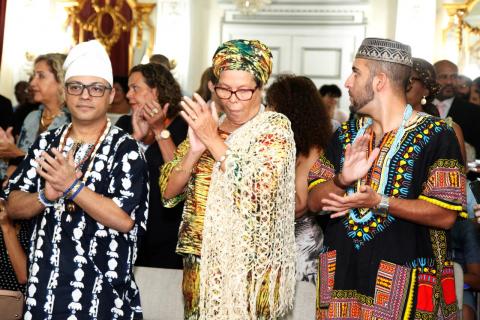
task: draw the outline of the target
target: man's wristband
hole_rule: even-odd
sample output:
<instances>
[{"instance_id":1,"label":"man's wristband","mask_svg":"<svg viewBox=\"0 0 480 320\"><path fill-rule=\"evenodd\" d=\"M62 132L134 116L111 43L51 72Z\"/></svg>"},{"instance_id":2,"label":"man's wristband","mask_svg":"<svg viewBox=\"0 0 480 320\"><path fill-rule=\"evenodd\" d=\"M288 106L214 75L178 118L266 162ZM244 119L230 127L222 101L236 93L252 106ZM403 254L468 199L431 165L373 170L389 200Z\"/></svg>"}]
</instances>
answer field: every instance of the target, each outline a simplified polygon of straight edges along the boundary
<instances>
[{"instance_id":1,"label":"man's wristband","mask_svg":"<svg viewBox=\"0 0 480 320\"><path fill-rule=\"evenodd\" d=\"M72 201L73 201L76 197L84 187L85 186L83 182L79 182L71 191L71 194L68 199Z\"/></svg>"},{"instance_id":2,"label":"man's wristband","mask_svg":"<svg viewBox=\"0 0 480 320\"><path fill-rule=\"evenodd\" d=\"M75 179L73 183L63 192L63 197L67 197L68 199L68 196L73 188L76 186L79 181L78 179Z\"/></svg>"},{"instance_id":3,"label":"man's wristband","mask_svg":"<svg viewBox=\"0 0 480 320\"><path fill-rule=\"evenodd\" d=\"M348 185L346 185L341 182L339 178L339 174L337 174L333 177L333 181L334 185L341 189L345 190L346 189L350 186Z\"/></svg>"},{"instance_id":4,"label":"man's wristband","mask_svg":"<svg viewBox=\"0 0 480 320\"><path fill-rule=\"evenodd\" d=\"M44 189L41 189L38 193L38 199L41 204L46 207L52 207L55 203L55 202L48 200L45 195Z\"/></svg>"}]
</instances>

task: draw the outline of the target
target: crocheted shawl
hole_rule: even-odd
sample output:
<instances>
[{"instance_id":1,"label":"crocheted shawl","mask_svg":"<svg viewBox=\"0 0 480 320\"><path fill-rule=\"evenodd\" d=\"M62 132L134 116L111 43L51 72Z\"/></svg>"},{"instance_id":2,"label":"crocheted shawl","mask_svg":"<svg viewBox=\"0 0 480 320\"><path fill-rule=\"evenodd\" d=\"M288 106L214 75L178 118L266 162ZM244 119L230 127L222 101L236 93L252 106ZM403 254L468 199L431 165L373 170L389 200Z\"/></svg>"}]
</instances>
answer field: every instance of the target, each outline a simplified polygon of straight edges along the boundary
<instances>
[{"instance_id":1,"label":"crocheted shawl","mask_svg":"<svg viewBox=\"0 0 480 320\"><path fill-rule=\"evenodd\" d=\"M230 147L225 163L225 173L218 168L214 168L208 197L204 223L200 270L200 319L255 319L259 313L269 318L274 318L284 315L293 305L295 281L294 200L295 145L289 121L285 116L274 112L263 112L232 133L225 142ZM267 310L257 311L258 300L267 299Z\"/></svg>"}]
</instances>

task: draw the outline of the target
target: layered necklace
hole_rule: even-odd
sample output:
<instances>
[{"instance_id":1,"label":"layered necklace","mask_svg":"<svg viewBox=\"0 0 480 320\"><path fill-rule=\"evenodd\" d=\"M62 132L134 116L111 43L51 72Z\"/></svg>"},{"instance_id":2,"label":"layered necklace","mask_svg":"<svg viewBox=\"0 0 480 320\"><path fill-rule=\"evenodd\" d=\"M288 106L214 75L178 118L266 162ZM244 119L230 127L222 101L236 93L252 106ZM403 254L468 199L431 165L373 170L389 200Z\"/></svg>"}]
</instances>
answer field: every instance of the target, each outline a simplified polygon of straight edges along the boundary
<instances>
[{"instance_id":1,"label":"layered necklace","mask_svg":"<svg viewBox=\"0 0 480 320\"><path fill-rule=\"evenodd\" d=\"M84 165L88 160L88 166L82 177L82 182L86 184L86 181L90 175L94 164L93 160L99 148L102 144L106 137L111 127L111 123L108 117L104 126L100 132L94 144L89 146L85 152L85 156L82 157L76 164L76 169L82 170ZM68 137L71 132L72 128L72 123L70 123L66 130L62 134L59 145L59 151L63 152ZM84 142L80 140L78 141L74 141L71 148L73 155L79 150L84 143ZM75 211L76 207L75 203L72 201L68 201L67 205L67 210L71 212Z\"/></svg>"},{"instance_id":2,"label":"layered necklace","mask_svg":"<svg viewBox=\"0 0 480 320\"><path fill-rule=\"evenodd\" d=\"M395 134L395 138L390 147L385 157L383 169L380 175L379 186L378 184L377 192L383 195L387 186L387 181L389 176L390 166L391 161L393 157L397 152L399 150L402 138L404 135L408 121L411 117L413 113L413 109L411 105L407 104L403 116L402 122L400 126ZM350 208L349 213L349 217L353 220L358 223L363 223L369 221L373 214L371 209L367 212L363 217L357 217L354 210ZM371 118L366 118L364 123L357 133L353 143L360 137L364 135L366 130L370 127L373 122ZM351 186L347 188L347 194L350 195L356 191ZM357 179L357 191L361 183L361 179Z\"/></svg>"}]
</instances>

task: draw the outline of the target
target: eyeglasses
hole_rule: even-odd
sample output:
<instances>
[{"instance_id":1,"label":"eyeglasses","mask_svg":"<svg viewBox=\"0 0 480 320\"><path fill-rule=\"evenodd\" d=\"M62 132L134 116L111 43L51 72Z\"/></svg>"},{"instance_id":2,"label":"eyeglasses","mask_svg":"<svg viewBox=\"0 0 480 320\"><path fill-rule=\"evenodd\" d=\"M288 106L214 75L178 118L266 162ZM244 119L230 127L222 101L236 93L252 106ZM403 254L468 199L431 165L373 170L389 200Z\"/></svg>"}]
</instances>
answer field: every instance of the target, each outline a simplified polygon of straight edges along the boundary
<instances>
[{"instance_id":1,"label":"eyeglasses","mask_svg":"<svg viewBox=\"0 0 480 320\"><path fill-rule=\"evenodd\" d=\"M65 84L66 90L68 94L72 95L79 96L83 94L84 89L87 89L88 94L92 97L100 97L104 96L106 90L112 90L112 88L98 83L95 83L87 85L81 83L75 82L70 82Z\"/></svg>"},{"instance_id":2,"label":"eyeglasses","mask_svg":"<svg viewBox=\"0 0 480 320\"><path fill-rule=\"evenodd\" d=\"M226 88L216 86L214 90L217 96L221 99L230 99L233 94L235 95L238 100L243 101L247 101L251 99L253 95L253 93L257 90L258 86L253 89L239 89L235 91L230 90Z\"/></svg>"}]
</instances>

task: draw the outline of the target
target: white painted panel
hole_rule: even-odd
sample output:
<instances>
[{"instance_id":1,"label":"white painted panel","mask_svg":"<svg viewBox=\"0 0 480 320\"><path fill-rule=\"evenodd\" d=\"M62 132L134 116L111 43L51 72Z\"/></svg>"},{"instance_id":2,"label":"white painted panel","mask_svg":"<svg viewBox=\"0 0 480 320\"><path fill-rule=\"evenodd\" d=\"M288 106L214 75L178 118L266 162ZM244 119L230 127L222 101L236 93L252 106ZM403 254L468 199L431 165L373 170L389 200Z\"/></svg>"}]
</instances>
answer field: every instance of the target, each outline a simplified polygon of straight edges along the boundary
<instances>
[{"instance_id":1,"label":"white painted panel","mask_svg":"<svg viewBox=\"0 0 480 320\"><path fill-rule=\"evenodd\" d=\"M307 76L313 80L315 84L319 87L325 84L336 84L342 91L342 96L339 102L340 107L347 113L349 105L348 93L344 86L344 82L350 74L353 60L357 48L363 39L364 35L362 27L357 26L345 27L324 26L317 29L318 33L311 35L306 34L294 37L292 45L292 67L295 73Z\"/></svg>"},{"instance_id":2,"label":"white painted panel","mask_svg":"<svg viewBox=\"0 0 480 320\"><path fill-rule=\"evenodd\" d=\"M302 48L301 65L301 69L300 73L309 77L316 77L338 79L341 77L341 48L307 48ZM328 61L328 63L320 63L323 61Z\"/></svg>"}]
</instances>

